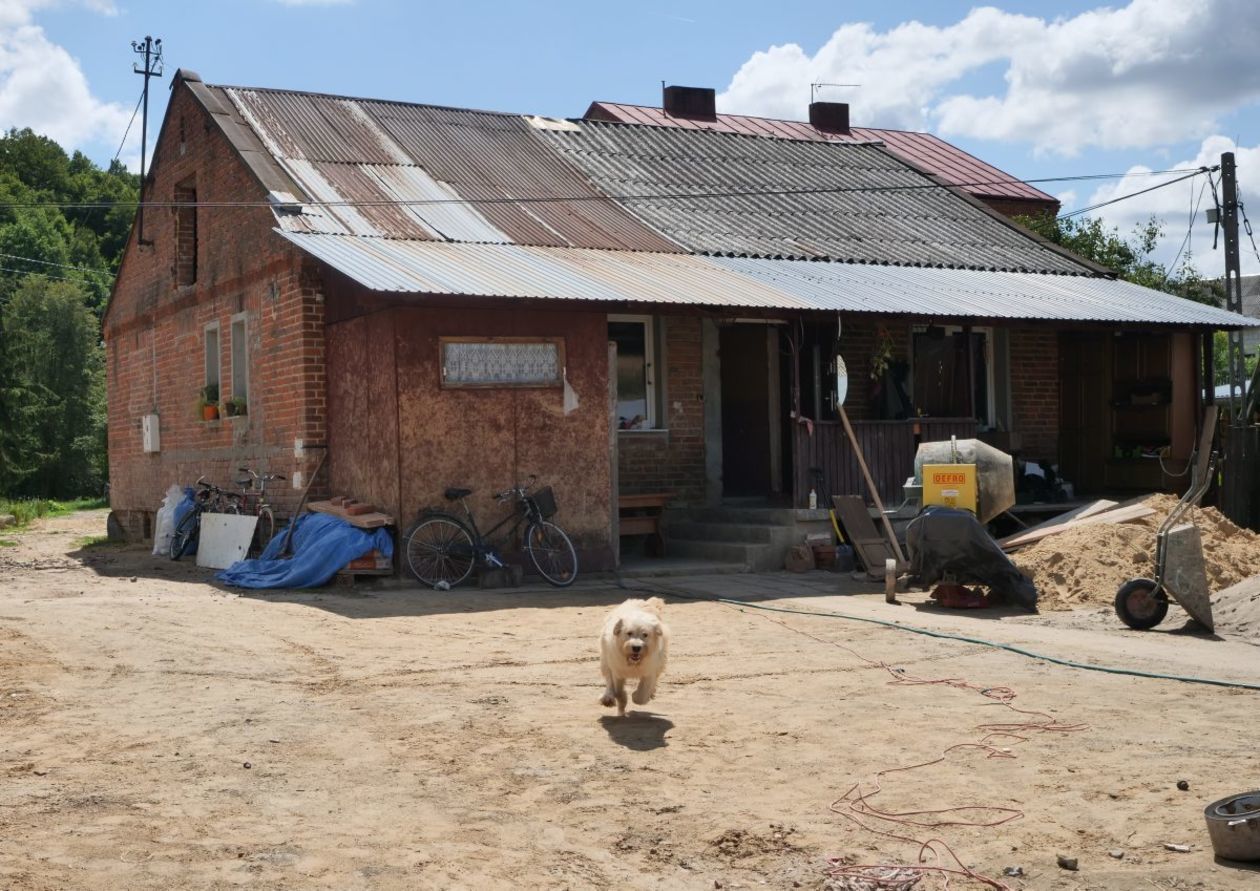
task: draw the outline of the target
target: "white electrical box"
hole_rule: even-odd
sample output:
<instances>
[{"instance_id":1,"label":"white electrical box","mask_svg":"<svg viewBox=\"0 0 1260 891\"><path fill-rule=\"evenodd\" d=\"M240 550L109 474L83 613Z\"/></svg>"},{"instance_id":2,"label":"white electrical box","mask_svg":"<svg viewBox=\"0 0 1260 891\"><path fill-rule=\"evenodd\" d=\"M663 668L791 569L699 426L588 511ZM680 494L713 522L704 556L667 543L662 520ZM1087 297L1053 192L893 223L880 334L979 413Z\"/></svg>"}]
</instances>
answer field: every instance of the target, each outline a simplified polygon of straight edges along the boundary
<instances>
[{"instance_id":1,"label":"white electrical box","mask_svg":"<svg viewBox=\"0 0 1260 891\"><path fill-rule=\"evenodd\" d=\"M143 453L155 453L160 452L160 431L159 416L155 414L148 414L141 417Z\"/></svg>"}]
</instances>

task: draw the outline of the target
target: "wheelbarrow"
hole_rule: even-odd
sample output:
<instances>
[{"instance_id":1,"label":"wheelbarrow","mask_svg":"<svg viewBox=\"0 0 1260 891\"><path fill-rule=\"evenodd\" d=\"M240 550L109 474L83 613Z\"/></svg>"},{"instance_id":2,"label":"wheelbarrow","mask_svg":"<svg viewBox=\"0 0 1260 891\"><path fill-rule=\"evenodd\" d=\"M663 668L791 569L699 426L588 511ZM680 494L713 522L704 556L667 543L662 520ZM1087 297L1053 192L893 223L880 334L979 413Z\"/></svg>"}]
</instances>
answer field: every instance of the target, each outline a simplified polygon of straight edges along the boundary
<instances>
[{"instance_id":1,"label":"wheelbarrow","mask_svg":"<svg viewBox=\"0 0 1260 891\"><path fill-rule=\"evenodd\" d=\"M1195 461L1191 485L1161 525L1156 535L1156 567L1153 579L1137 578L1129 580L1118 589L1114 603L1117 615L1130 629L1145 630L1157 625L1166 617L1170 598L1180 604L1191 617L1211 632L1214 624L1200 532L1193 522L1186 522L1210 485L1216 465L1216 453L1210 453L1204 466Z\"/></svg>"}]
</instances>

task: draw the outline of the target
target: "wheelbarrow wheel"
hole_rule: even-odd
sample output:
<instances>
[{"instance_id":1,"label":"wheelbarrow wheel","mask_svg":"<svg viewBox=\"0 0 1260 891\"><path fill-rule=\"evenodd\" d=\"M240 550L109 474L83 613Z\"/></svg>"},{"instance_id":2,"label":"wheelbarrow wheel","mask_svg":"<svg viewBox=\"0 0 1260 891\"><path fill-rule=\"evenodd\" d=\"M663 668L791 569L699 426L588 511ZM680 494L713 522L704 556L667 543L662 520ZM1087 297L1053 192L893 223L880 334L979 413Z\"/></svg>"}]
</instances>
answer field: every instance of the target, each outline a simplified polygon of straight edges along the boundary
<instances>
[{"instance_id":1,"label":"wheelbarrow wheel","mask_svg":"<svg viewBox=\"0 0 1260 891\"><path fill-rule=\"evenodd\" d=\"M1120 587L1114 601L1115 610L1120 619L1129 627L1136 630L1145 630L1157 626L1165 617L1168 610L1168 601L1166 596L1154 580L1142 578L1130 580Z\"/></svg>"}]
</instances>

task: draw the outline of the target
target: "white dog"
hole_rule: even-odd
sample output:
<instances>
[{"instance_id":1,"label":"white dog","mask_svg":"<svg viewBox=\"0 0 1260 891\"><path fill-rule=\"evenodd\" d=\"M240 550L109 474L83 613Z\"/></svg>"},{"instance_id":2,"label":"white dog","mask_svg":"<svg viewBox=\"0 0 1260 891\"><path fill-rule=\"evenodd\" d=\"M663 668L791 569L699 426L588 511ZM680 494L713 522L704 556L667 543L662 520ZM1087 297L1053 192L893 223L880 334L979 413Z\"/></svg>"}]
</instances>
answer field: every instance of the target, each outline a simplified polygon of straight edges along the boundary
<instances>
[{"instance_id":1,"label":"white dog","mask_svg":"<svg viewBox=\"0 0 1260 891\"><path fill-rule=\"evenodd\" d=\"M665 669L668 649L669 632L662 620L663 600L657 596L647 600L630 599L613 609L606 619L600 639L601 670L607 686L600 703L607 708L617 704L619 716L624 715L627 703L625 684L628 679L639 679L632 697L634 703L644 705L653 698L659 677Z\"/></svg>"}]
</instances>

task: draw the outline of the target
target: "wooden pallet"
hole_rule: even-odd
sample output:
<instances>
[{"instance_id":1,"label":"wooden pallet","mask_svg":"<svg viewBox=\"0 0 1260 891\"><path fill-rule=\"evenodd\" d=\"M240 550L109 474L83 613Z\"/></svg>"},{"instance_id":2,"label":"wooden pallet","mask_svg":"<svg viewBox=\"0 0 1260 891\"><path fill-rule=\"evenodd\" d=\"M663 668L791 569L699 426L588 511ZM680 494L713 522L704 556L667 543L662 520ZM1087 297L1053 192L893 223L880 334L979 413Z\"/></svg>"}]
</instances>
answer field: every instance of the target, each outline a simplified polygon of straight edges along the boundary
<instances>
[{"instance_id":1,"label":"wooden pallet","mask_svg":"<svg viewBox=\"0 0 1260 891\"><path fill-rule=\"evenodd\" d=\"M373 512L355 515L350 514L341 506L328 501L320 501L307 504L309 510L338 517L358 528L368 529L394 525L394 518L386 514L378 512Z\"/></svg>"}]
</instances>

